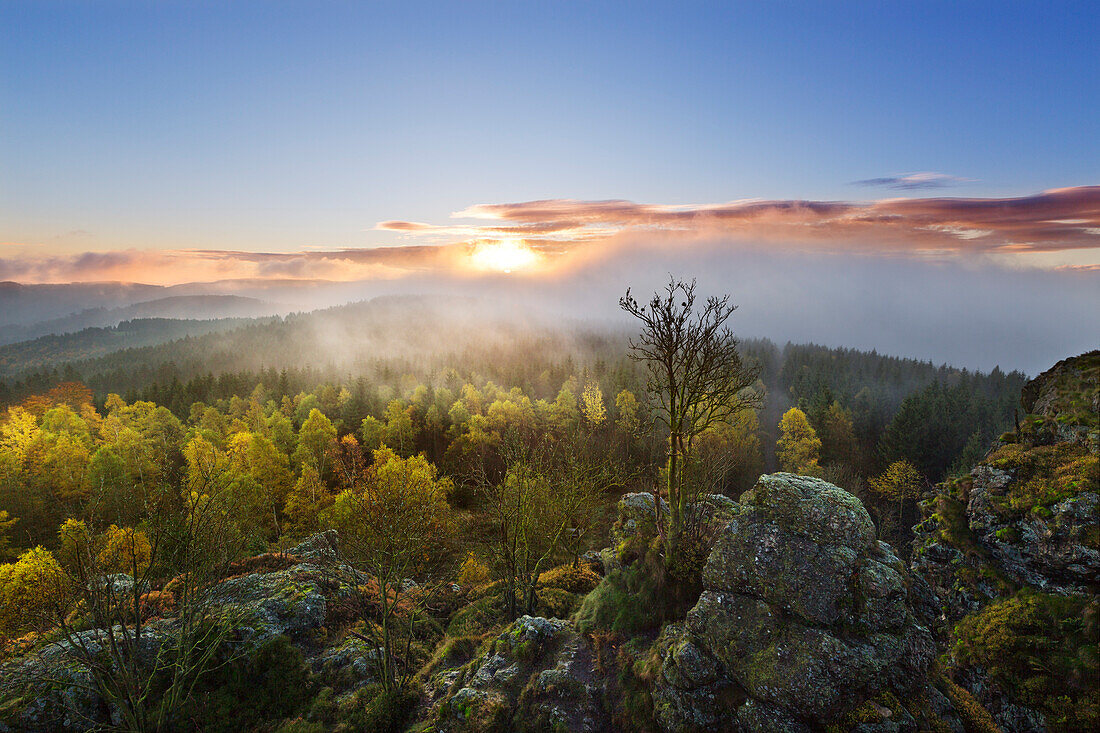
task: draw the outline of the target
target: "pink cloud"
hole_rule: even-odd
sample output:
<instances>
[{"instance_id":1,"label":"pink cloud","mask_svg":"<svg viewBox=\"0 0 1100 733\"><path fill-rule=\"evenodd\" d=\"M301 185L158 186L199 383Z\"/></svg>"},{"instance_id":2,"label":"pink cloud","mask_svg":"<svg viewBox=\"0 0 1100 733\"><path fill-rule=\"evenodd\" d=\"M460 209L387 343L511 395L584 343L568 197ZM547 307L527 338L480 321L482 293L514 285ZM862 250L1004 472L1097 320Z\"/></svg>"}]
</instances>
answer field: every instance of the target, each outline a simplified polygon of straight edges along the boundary
<instances>
[{"instance_id":1,"label":"pink cloud","mask_svg":"<svg viewBox=\"0 0 1100 733\"><path fill-rule=\"evenodd\" d=\"M623 200L590 201L565 199L475 205L454 214L455 223L439 224L394 220L380 222L374 229L398 234L423 243L360 249L314 250L285 253L217 250L127 250L61 255L0 257L0 280L51 282L119 280L162 284L242 278L322 279L343 281L398 278L418 274L466 274L470 254L485 240L520 238L545 257L542 270L551 272L586 266L596 260L623 255L643 242L661 246L703 241L731 246L762 247L772 251L957 257L972 255L1020 255L1100 249L1100 185L1049 190L1030 196L1010 198L896 198L865 202L796 200L746 200L715 204L683 205L644 204ZM1088 267L1088 253L1081 251L1074 265Z\"/></svg>"}]
</instances>

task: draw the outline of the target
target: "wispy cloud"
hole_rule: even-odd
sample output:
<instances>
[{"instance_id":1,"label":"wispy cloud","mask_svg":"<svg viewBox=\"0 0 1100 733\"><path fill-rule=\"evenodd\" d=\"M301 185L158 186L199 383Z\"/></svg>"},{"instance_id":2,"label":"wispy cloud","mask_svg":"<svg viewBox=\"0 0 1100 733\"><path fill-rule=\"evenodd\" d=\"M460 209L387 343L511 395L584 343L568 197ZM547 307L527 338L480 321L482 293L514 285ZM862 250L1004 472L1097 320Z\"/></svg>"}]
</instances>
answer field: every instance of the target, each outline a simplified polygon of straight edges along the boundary
<instances>
[{"instance_id":1,"label":"wispy cloud","mask_svg":"<svg viewBox=\"0 0 1100 733\"><path fill-rule=\"evenodd\" d=\"M746 200L715 204L687 205L642 204L623 200L589 201L566 199L476 205L455 213L453 218L481 220L487 224L446 226L390 221L378 227L415 236L425 233L482 238L521 236L537 247L597 241L629 233L649 233L681 238L701 237L754 242L795 250L810 247L816 251L939 254L1074 250L1100 247L1100 185L1049 190L1035 195L1011 198L897 198L866 202L794 200Z\"/></svg>"},{"instance_id":2,"label":"wispy cloud","mask_svg":"<svg viewBox=\"0 0 1100 733\"><path fill-rule=\"evenodd\" d=\"M560 199L474 205L453 214L451 223L438 224L395 220L381 222L373 228L409 239L409 244L387 247L324 250L314 248L291 253L224 250L125 250L64 255L0 257L0 279L36 282L123 280L164 284L239 278L352 280L391 279L421 274L468 275L472 256L487 241L518 238L541 255L541 271L553 272L586 266L596 259L627 257L640 243L681 248L705 242L709 251L753 250L828 255L881 255L952 259L999 255L1015 260L1031 256L1035 264L1053 268L1052 257L1070 258L1075 265L1091 265L1091 251L1100 252L1100 185L1049 190L1034 195L1011 198L893 198L866 202L795 200L745 200L714 204L682 205L648 204L622 200L593 201Z\"/></svg>"},{"instance_id":3,"label":"wispy cloud","mask_svg":"<svg viewBox=\"0 0 1100 733\"><path fill-rule=\"evenodd\" d=\"M934 172L916 172L907 174L885 177L879 177L855 181L854 184L871 187L883 187L904 190L937 189L974 181L974 179L955 176L947 174Z\"/></svg>"}]
</instances>

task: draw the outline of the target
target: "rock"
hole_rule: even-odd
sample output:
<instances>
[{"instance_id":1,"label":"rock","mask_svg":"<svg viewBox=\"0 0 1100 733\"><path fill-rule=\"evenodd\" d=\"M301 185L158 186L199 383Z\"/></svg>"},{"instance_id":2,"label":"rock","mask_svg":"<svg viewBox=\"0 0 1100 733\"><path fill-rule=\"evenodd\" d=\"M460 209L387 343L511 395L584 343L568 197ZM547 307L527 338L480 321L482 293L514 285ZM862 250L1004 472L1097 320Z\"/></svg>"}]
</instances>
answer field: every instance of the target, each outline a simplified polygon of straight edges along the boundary
<instances>
[{"instance_id":1,"label":"rock","mask_svg":"<svg viewBox=\"0 0 1100 733\"><path fill-rule=\"evenodd\" d=\"M747 733L809 733L811 729L796 720L788 713L776 706L750 699L736 711L736 721L741 730Z\"/></svg>"},{"instance_id":2,"label":"rock","mask_svg":"<svg viewBox=\"0 0 1100 733\"><path fill-rule=\"evenodd\" d=\"M108 632L102 629L91 629L74 634L71 638L50 643L26 656L0 665L0 701L18 700L19 705L4 711L3 715L17 730L40 731L87 731L97 728L104 715L117 719L119 711L107 704L98 692L90 667L85 660L99 655L111 640L133 639L133 633L125 634L120 625ZM144 627L137 646L139 660L150 666L174 628L172 622L160 621Z\"/></svg>"},{"instance_id":3,"label":"rock","mask_svg":"<svg viewBox=\"0 0 1100 733\"><path fill-rule=\"evenodd\" d=\"M331 529L313 535L286 552L303 560L309 560L317 562L334 561L337 557L339 546L339 536L336 531Z\"/></svg>"},{"instance_id":4,"label":"rock","mask_svg":"<svg viewBox=\"0 0 1100 733\"><path fill-rule=\"evenodd\" d=\"M935 488L934 494L920 503L923 519L914 529L915 540L911 563L914 574L926 580L939 602L943 648L963 653L946 655L948 673L987 710L1003 731L1046 730L1045 712L1020 703L1027 692L996 685L967 653L968 639L959 639L951 632L958 622L1019 593L1040 593L1055 597L1092 597L1100 583L1100 429L1100 350L1062 361L1027 384L1020 400L1028 414L964 477L949 479ZM1082 697L1090 693L1070 673L1054 664L1047 673L1037 672L1035 685L1054 685L1065 693L1053 715L1095 704ZM1064 646L1057 617L1045 637L1041 629L1030 631L1038 648ZM928 609L930 597L918 583L909 584L917 608ZM1071 656L1079 652L1067 649L1062 652Z\"/></svg>"},{"instance_id":5,"label":"rock","mask_svg":"<svg viewBox=\"0 0 1100 733\"><path fill-rule=\"evenodd\" d=\"M820 544L846 547L858 551L864 550L875 541L875 529L869 514L858 499L846 491L822 479L787 473L777 473L760 477L756 485L740 498L741 505L749 506L759 519L776 524L790 534L801 536Z\"/></svg>"},{"instance_id":6,"label":"rock","mask_svg":"<svg viewBox=\"0 0 1100 733\"><path fill-rule=\"evenodd\" d=\"M586 640L577 633L569 621L523 616L500 634L484 653L467 664L462 671L444 670L433 677L433 687L445 692L435 707L437 719L432 721L432 730L465 730L465 721L495 719L506 729L515 729L515 721L523 720L524 730L598 731L607 729L600 707L600 687L596 684L591 653Z\"/></svg>"},{"instance_id":7,"label":"rock","mask_svg":"<svg viewBox=\"0 0 1100 733\"><path fill-rule=\"evenodd\" d=\"M326 618L326 599L314 574L293 567L282 571L252 574L222 581L211 590L211 602L214 607L238 617L238 627L251 642L258 643L279 635L286 635L293 638L323 626Z\"/></svg>"},{"instance_id":8,"label":"rock","mask_svg":"<svg viewBox=\"0 0 1100 733\"><path fill-rule=\"evenodd\" d=\"M650 493L628 493L621 498L617 505L619 519L613 527L611 536L613 545L618 545L636 537L640 537L644 539L652 538L656 533L654 496ZM660 499L660 505L662 513L668 513L668 506L664 499Z\"/></svg>"},{"instance_id":9,"label":"rock","mask_svg":"<svg viewBox=\"0 0 1100 733\"><path fill-rule=\"evenodd\" d=\"M653 494L639 492L625 494L619 501L617 507L618 518L611 528L610 536L611 544L600 553L600 563L605 573L622 568L625 560L628 564L631 560L630 554L640 552L656 535L656 514ZM668 506L664 499L660 499L660 506L663 514L667 513Z\"/></svg>"},{"instance_id":10,"label":"rock","mask_svg":"<svg viewBox=\"0 0 1100 733\"><path fill-rule=\"evenodd\" d=\"M375 663L382 657L382 649L354 636L348 636L341 644L324 650L310 662L313 672L321 676L327 684L342 694L360 689L377 682Z\"/></svg>"},{"instance_id":11,"label":"rock","mask_svg":"<svg viewBox=\"0 0 1100 733\"><path fill-rule=\"evenodd\" d=\"M740 507L719 534L703 571L703 591L677 639L667 648L654 694L663 728L670 731L733 728L744 730L801 730L827 723L882 692L904 694L925 684L927 669L935 651L932 635L909 599L909 575L891 547L875 540L874 526L859 499L820 479L786 474L763 476L754 488L742 496ZM741 704L720 708L709 703L733 690L740 690Z\"/></svg>"}]
</instances>

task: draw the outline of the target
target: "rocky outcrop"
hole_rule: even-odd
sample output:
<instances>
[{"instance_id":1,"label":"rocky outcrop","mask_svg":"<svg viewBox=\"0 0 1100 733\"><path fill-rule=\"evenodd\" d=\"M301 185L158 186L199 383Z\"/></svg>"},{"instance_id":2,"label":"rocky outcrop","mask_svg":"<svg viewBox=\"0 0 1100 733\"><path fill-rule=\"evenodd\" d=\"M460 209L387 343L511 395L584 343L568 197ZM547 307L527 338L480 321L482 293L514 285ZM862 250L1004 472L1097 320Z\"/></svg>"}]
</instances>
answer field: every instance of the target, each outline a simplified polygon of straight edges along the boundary
<instances>
[{"instance_id":1,"label":"rocky outcrop","mask_svg":"<svg viewBox=\"0 0 1100 733\"><path fill-rule=\"evenodd\" d=\"M921 505L924 519L915 528L913 566L932 583L943 602L944 617L954 621L1024 586L1059 595L1093 593L1100 585L1100 449L1097 445L1100 391L1100 352L1095 352L1064 361L1026 385L1022 402L1029 411L1018 432L1007 434L967 476L943 483Z\"/></svg>"},{"instance_id":2,"label":"rocky outcrop","mask_svg":"<svg viewBox=\"0 0 1100 733\"><path fill-rule=\"evenodd\" d=\"M107 643L133 637L133 632L116 626L113 630L89 629L65 638L43 642L29 652L0 665L0 730L59 731L87 731L118 717L118 712L105 702L98 693L85 659L96 657ZM250 572L223 580L208 589L209 615L232 621L231 639L235 657L248 656L279 635L287 637L309 650L311 636L325 626L329 603L347 597L352 569L328 563L300 563L290 556L284 569L267 572ZM371 677L367 662L370 653L353 644L344 644L328 651L316 650L312 666L327 678L342 680L353 689L369 684ZM159 653L178 636L178 623L172 616L153 620L144 626L138 646L141 662L151 669ZM317 559L323 557L329 538L319 535L304 543L318 549ZM114 575L107 580L118 587L133 587L130 576Z\"/></svg>"},{"instance_id":3,"label":"rocky outcrop","mask_svg":"<svg viewBox=\"0 0 1100 733\"><path fill-rule=\"evenodd\" d=\"M435 674L428 687L438 698L431 710L432 730L445 731L483 730L493 722L503 730L575 731L579 733L594 733L607 728L600 706L600 696L589 645L566 620L523 616L506 628L469 662L460 668L445 669Z\"/></svg>"},{"instance_id":4,"label":"rocky outcrop","mask_svg":"<svg viewBox=\"0 0 1100 733\"><path fill-rule=\"evenodd\" d=\"M983 705L1005 732L1073 728L1085 719L1095 723L1100 697L1086 680L1094 675L1095 623L1071 610L1095 606L1100 580L1100 350L1059 362L1024 387L1021 402L1027 413L1012 433L1006 433L968 475L943 482L921 504L923 519L914 529L913 571L931 583L939 602L939 610L948 628L941 641L952 652L946 658L948 671L957 683ZM1020 668L1001 663L1004 656L1026 658L1052 657ZM1003 611L1009 608L1042 609L1033 616ZM1054 658L1045 650L1062 649Z\"/></svg>"},{"instance_id":5,"label":"rocky outcrop","mask_svg":"<svg viewBox=\"0 0 1100 733\"><path fill-rule=\"evenodd\" d=\"M658 719L666 730L742 729L747 730L794 730L831 721L884 692L905 698L927 684L926 672L935 650L932 633L921 621L923 598L910 589L918 584L889 546L876 540L872 520L857 498L820 479L781 473L762 477L754 488L741 497L741 508L722 530L703 570L703 592L666 652L654 694Z\"/></svg>"}]
</instances>

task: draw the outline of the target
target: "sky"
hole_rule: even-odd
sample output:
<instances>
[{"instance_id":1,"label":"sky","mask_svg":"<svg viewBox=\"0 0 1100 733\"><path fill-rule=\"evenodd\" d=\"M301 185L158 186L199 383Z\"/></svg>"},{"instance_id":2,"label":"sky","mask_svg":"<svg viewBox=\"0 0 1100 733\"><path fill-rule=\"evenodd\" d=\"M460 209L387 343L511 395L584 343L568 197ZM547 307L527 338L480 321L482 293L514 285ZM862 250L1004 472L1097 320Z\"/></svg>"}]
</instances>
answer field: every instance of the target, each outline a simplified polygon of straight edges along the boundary
<instances>
[{"instance_id":1,"label":"sky","mask_svg":"<svg viewBox=\"0 0 1100 733\"><path fill-rule=\"evenodd\" d=\"M587 272L637 271L650 255L690 272L766 257L812 274L826 261L857 291L868 263L885 266L903 281L919 272L928 298L947 287L942 268L988 282L1034 270L1030 286L1054 299L1073 292L1085 307L1080 328L1100 332L1088 306L1100 304L1100 54L1095 51L1100 8L1095 2L451 2L109 2L6 0L0 11L0 279L27 283L114 280L167 284L234 278L292 278L364 281L508 275L576 282Z\"/></svg>"}]
</instances>

